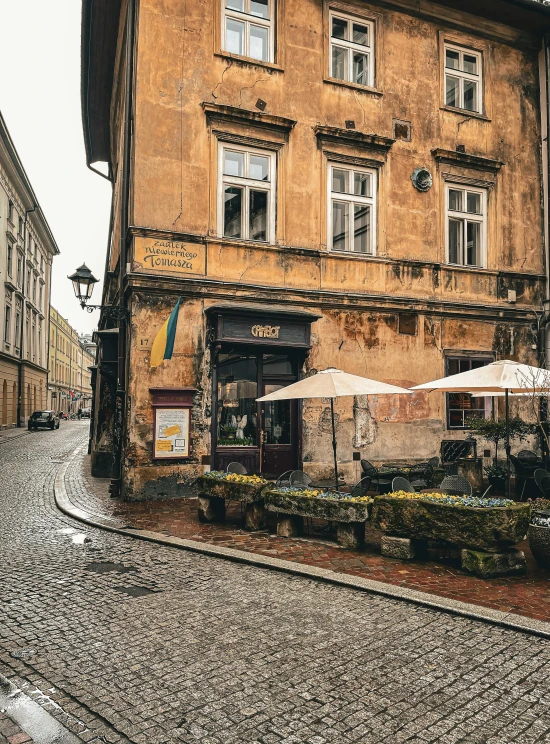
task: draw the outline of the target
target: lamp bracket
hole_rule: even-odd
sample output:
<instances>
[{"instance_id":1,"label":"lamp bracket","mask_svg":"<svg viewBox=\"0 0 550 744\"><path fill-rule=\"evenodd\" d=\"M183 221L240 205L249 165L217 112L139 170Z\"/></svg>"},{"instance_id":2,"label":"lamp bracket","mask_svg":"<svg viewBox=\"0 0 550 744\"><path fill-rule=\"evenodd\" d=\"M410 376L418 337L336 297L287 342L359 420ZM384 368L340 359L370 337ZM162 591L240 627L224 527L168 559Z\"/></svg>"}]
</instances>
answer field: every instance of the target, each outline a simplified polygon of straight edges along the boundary
<instances>
[{"instance_id":1,"label":"lamp bracket","mask_svg":"<svg viewBox=\"0 0 550 744\"><path fill-rule=\"evenodd\" d=\"M99 309L106 319L119 322L127 320L129 316L129 312L128 309L122 306L88 305L85 303L81 303L82 308L87 310L87 312L91 313L95 310Z\"/></svg>"}]
</instances>

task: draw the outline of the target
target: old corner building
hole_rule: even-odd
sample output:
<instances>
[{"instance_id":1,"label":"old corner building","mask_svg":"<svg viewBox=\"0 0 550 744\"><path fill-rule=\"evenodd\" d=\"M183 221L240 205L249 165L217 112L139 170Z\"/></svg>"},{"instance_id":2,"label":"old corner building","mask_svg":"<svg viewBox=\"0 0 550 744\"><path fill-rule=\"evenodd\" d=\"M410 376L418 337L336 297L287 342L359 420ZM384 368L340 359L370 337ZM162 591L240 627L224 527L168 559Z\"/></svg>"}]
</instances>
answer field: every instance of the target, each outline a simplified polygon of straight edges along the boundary
<instances>
[{"instance_id":1,"label":"old corner building","mask_svg":"<svg viewBox=\"0 0 550 744\"><path fill-rule=\"evenodd\" d=\"M191 3L180 0L83 0L83 116L88 162L107 161L113 186L113 206L104 303L128 309L120 324L103 315L100 327L92 449L94 473L119 477L126 499L173 494L204 468L222 468L235 459L252 471L276 474L301 465L320 476L330 463L330 409L323 399L261 406L254 399L315 370L331 367L407 386L504 357L537 363L537 339L531 327L546 295L547 151L546 91L549 54L543 36L550 27L550 9L532 0L451 0L413 4L405 0L201 0ZM393 457L426 458L439 453L442 440L464 439L470 415L488 410L490 399L422 394L394 399L337 401L339 458L352 481L354 451L376 461ZM174 359L150 370L150 344L181 296Z\"/></svg>"},{"instance_id":2,"label":"old corner building","mask_svg":"<svg viewBox=\"0 0 550 744\"><path fill-rule=\"evenodd\" d=\"M25 425L32 411L47 406L48 336L50 289L52 260L59 250L11 138L4 120L0 113L0 389L0 425L2 429Z\"/></svg>"}]
</instances>

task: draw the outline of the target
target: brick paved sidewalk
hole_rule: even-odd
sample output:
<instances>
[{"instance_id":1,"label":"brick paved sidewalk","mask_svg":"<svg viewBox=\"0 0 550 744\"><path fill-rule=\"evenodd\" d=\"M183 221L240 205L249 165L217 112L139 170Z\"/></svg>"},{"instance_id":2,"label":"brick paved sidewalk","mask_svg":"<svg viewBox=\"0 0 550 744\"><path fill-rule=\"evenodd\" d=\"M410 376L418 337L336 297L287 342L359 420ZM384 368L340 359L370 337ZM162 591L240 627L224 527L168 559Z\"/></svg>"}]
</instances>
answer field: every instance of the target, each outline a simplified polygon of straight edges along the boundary
<instances>
[{"instance_id":1,"label":"brick paved sidewalk","mask_svg":"<svg viewBox=\"0 0 550 744\"><path fill-rule=\"evenodd\" d=\"M0 712L0 744L31 744L34 740L27 734L5 714Z\"/></svg>"},{"instance_id":2,"label":"brick paved sidewalk","mask_svg":"<svg viewBox=\"0 0 550 744\"><path fill-rule=\"evenodd\" d=\"M75 459L70 467L69 476L81 482L77 497L73 494L74 505L98 516L106 515L120 519L122 523L136 528L288 560L425 592L438 596L526 616L537 620L550 621L550 571L538 567L526 542L519 546L526 554L528 570L526 577L510 577L486 580L464 574L455 560L438 556L439 560L405 562L380 556L380 533L367 528L367 542L363 550L347 550L339 547L330 533L323 531L323 524L314 520L307 538L298 539L280 538L276 536L274 523L269 525L269 531L250 533L242 529L243 521L239 504L230 504L225 524L203 524L198 521L196 499L192 498L159 500L135 503L125 503L109 498L108 480L91 478L88 457Z\"/></svg>"}]
</instances>

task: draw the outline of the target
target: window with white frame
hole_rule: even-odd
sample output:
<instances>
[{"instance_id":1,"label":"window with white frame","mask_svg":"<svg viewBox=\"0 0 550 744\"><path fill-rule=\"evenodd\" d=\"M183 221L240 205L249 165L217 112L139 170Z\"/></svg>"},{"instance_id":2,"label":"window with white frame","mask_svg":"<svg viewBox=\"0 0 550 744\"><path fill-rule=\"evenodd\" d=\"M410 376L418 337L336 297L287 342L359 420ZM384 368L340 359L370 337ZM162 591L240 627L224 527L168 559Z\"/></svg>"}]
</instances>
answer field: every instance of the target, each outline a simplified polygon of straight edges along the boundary
<instances>
[{"instance_id":1,"label":"window with white frame","mask_svg":"<svg viewBox=\"0 0 550 744\"><path fill-rule=\"evenodd\" d=\"M446 222L447 244L447 263L469 266L484 267L486 260L486 243L487 193L485 189L476 188L446 183Z\"/></svg>"},{"instance_id":2,"label":"window with white frame","mask_svg":"<svg viewBox=\"0 0 550 744\"><path fill-rule=\"evenodd\" d=\"M220 145L219 154L218 201L218 232L225 237L275 243L276 158L274 153L227 144Z\"/></svg>"},{"instance_id":3,"label":"window with white frame","mask_svg":"<svg viewBox=\"0 0 550 744\"><path fill-rule=\"evenodd\" d=\"M4 340L6 344L9 344L11 340L11 306L8 304L6 304L5 309L5 313L4 336Z\"/></svg>"},{"instance_id":4,"label":"window with white frame","mask_svg":"<svg viewBox=\"0 0 550 744\"><path fill-rule=\"evenodd\" d=\"M449 44L445 44L445 102L447 106L477 113L482 113L483 108L482 91L482 55L478 52Z\"/></svg>"},{"instance_id":5,"label":"window with white frame","mask_svg":"<svg viewBox=\"0 0 550 744\"><path fill-rule=\"evenodd\" d=\"M274 26L275 0L222 0L222 45L224 50L230 53L239 55L266 62L274 62Z\"/></svg>"},{"instance_id":6,"label":"window with white frame","mask_svg":"<svg viewBox=\"0 0 550 744\"><path fill-rule=\"evenodd\" d=\"M374 255L376 251L376 209L377 175L375 170L347 166L342 164L330 163L329 169L328 239L329 249L368 255Z\"/></svg>"},{"instance_id":7,"label":"window with white frame","mask_svg":"<svg viewBox=\"0 0 550 744\"><path fill-rule=\"evenodd\" d=\"M329 51L330 69L330 77L364 86L374 87L374 23L366 20L330 11L329 16L329 23L330 45Z\"/></svg>"}]
</instances>

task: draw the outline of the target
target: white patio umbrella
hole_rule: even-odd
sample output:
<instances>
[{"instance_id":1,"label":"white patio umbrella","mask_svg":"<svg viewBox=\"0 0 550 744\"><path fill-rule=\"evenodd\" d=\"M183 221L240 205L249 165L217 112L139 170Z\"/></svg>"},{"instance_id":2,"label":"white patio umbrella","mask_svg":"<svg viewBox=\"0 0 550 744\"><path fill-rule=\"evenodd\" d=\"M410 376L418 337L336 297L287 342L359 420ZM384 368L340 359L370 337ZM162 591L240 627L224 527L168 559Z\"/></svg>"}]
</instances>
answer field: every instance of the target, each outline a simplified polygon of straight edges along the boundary
<instances>
[{"instance_id":1,"label":"white patio umbrella","mask_svg":"<svg viewBox=\"0 0 550 744\"><path fill-rule=\"evenodd\" d=\"M281 400L312 398L329 398L331 407L332 433L336 489L338 487L337 451L334 412L334 398L349 396L401 394L413 394L411 390L344 372L334 368L328 368L312 376L299 381L268 395L258 398L258 402L267 402Z\"/></svg>"},{"instance_id":2,"label":"white patio umbrella","mask_svg":"<svg viewBox=\"0 0 550 744\"><path fill-rule=\"evenodd\" d=\"M550 389L550 371L548 370L507 360L501 360L479 368L460 373L412 387L411 390L438 390L446 392L484 393L488 395L503 393L505 398L506 418L506 437L507 471L508 479L507 484L508 496L510 488L510 449L509 426L509 400L510 394L520 394L531 393Z\"/></svg>"}]
</instances>

